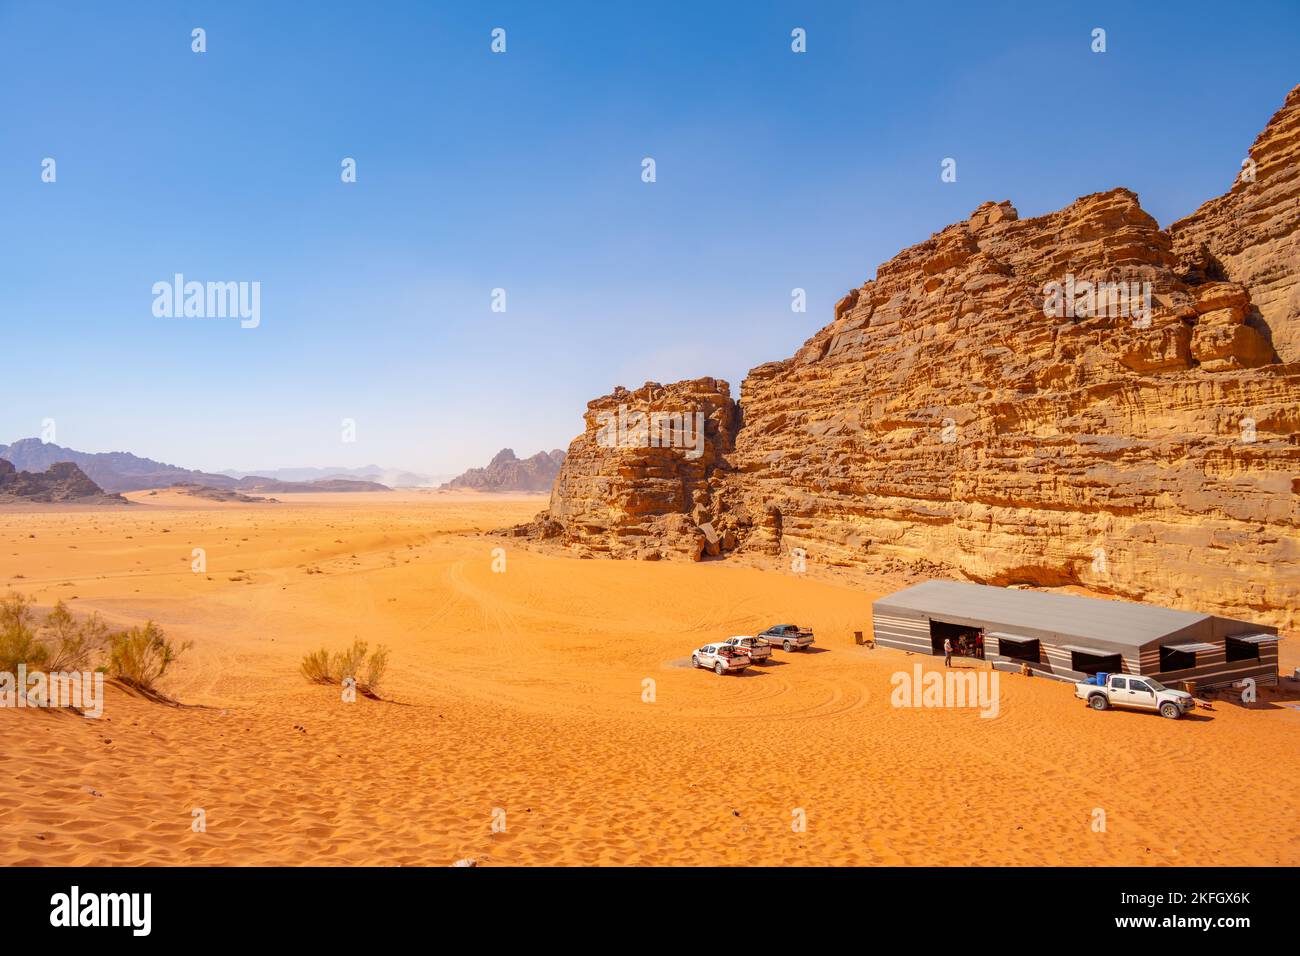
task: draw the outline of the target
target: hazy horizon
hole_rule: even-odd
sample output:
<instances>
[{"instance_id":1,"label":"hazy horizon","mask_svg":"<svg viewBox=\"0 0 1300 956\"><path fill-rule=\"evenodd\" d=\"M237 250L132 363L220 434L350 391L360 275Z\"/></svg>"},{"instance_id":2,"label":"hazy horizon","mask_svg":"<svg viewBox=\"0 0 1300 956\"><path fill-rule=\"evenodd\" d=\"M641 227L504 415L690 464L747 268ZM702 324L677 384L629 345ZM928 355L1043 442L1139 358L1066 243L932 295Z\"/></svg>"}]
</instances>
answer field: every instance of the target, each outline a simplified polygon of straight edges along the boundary
<instances>
[{"instance_id":1,"label":"hazy horizon","mask_svg":"<svg viewBox=\"0 0 1300 956\"><path fill-rule=\"evenodd\" d=\"M442 476L485 464L503 446L522 456L570 444L588 401L621 386L711 376L729 381L735 397L749 368L788 356L832 318L832 304L902 249L965 217L983 201L1010 200L1024 218L1053 211L1088 193L1128 186L1164 227L1229 188L1251 143L1295 83L1292 54L1300 16L1295 4L1267 3L1255 16L1224 18L1213 5L1190 4L1178 15L1101 3L1082 10L1029 10L1013 4L903 9L773 3L616 9L577 3L559 11L509 3L467 12L400 2L378 9L321 6L307 13L151 2L122 9L15 2L0 8L1 105L7 120L0 170L7 227L0 242L9 367L0 438L39 437L53 419L57 444L88 452L123 451L200 470L371 466ZM260 283L260 322L155 316L153 287L179 274L192 281ZM792 53L790 31L807 30L807 53ZM507 30L507 52L490 51L492 29ZM1095 27L1108 31L1105 54L1089 50ZM790 311L793 288L806 289L807 312ZM957 181L941 182L941 161L956 158ZM206 29L206 53L190 49L193 28ZM356 159L356 183L340 180L343 159ZM656 182L642 182L642 158L655 158ZM492 312L493 289L506 290L507 311ZM44 159L57 161L57 180L42 182Z\"/></svg>"},{"instance_id":2,"label":"hazy horizon","mask_svg":"<svg viewBox=\"0 0 1300 956\"><path fill-rule=\"evenodd\" d=\"M448 479L458 476L463 472L428 472L371 462L360 465L318 464L312 463L282 466L256 467L226 467L207 469L190 469L208 473L238 477L283 477L285 473L300 472L323 472L343 474L366 471L392 473L403 472L435 479ZM112 454L127 453L176 467L191 468L185 462L168 460L133 449L119 448L74 448L56 441L44 442L37 434L16 438L11 441L0 441L0 450L23 441L36 441L86 454ZM552 452L553 448L520 453L517 449L511 449L519 459L527 459L543 452ZM507 449L502 447L495 455ZM482 465L489 464L485 459Z\"/></svg>"}]
</instances>

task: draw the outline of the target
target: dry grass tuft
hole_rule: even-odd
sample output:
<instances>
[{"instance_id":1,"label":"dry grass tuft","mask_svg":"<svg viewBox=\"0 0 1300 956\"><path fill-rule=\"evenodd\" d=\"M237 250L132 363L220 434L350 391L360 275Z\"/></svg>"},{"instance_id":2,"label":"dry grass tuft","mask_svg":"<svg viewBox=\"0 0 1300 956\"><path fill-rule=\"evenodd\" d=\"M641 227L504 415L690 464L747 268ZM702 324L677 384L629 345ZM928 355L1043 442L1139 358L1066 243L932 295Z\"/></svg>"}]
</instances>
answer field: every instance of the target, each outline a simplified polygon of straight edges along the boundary
<instances>
[{"instance_id":1,"label":"dry grass tuft","mask_svg":"<svg viewBox=\"0 0 1300 956\"><path fill-rule=\"evenodd\" d=\"M318 651L305 655L301 663L301 670L305 678L314 683L328 684L337 683L331 673L329 652L323 648Z\"/></svg>"},{"instance_id":2,"label":"dry grass tuft","mask_svg":"<svg viewBox=\"0 0 1300 956\"><path fill-rule=\"evenodd\" d=\"M351 647L332 654L325 648L306 654L300 664L300 671L307 680L313 683L339 685L350 679L361 694L379 700L379 689L388 668L390 651L385 645L379 645L371 653L365 641L354 641ZM365 667L364 680L360 677Z\"/></svg>"}]
</instances>

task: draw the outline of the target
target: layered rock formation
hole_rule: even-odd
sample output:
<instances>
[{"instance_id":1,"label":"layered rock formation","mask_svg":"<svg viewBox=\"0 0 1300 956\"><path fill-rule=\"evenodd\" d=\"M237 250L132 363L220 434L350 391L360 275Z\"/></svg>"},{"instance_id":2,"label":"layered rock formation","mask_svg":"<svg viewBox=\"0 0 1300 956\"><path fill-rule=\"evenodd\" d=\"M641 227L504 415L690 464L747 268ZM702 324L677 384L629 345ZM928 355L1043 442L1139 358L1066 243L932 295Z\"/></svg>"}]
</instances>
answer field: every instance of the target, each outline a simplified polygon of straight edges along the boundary
<instances>
[{"instance_id":1,"label":"layered rock formation","mask_svg":"<svg viewBox=\"0 0 1300 956\"><path fill-rule=\"evenodd\" d=\"M1204 203L1194 214L1173 224L1169 230L1175 250L1189 269L1198 269L1212 277L1229 277L1251 289L1252 321L1267 333L1283 362L1300 361L1300 269L1295 265L1300 258L1300 230L1296 230L1300 207L1300 89L1296 88L1253 144L1229 193Z\"/></svg>"},{"instance_id":2,"label":"layered rock formation","mask_svg":"<svg viewBox=\"0 0 1300 956\"><path fill-rule=\"evenodd\" d=\"M663 552L698 558L707 550L717 554L723 543L708 521L738 426L737 409L726 382L706 378L665 386L652 382L633 392L620 387L611 394L588 403L585 432L572 442L553 490L550 506L533 524L515 531L538 537L561 537L565 543L617 557L659 558Z\"/></svg>"},{"instance_id":3,"label":"layered rock formation","mask_svg":"<svg viewBox=\"0 0 1300 956\"><path fill-rule=\"evenodd\" d=\"M127 500L116 494L107 494L73 462L52 463L46 471L38 473L17 470L9 460L0 459L0 502L24 501L50 503L85 503L126 504Z\"/></svg>"},{"instance_id":4,"label":"layered rock formation","mask_svg":"<svg viewBox=\"0 0 1300 956\"><path fill-rule=\"evenodd\" d=\"M251 496L228 488L215 488L210 486L188 483L180 483L172 486L172 488L187 496L225 503L279 503L275 498Z\"/></svg>"},{"instance_id":5,"label":"layered rock formation","mask_svg":"<svg viewBox=\"0 0 1300 956\"><path fill-rule=\"evenodd\" d=\"M923 564L957 577L993 584L1082 585L1128 598L1249 618L1286 627L1300 626L1300 330L1295 321L1297 195L1296 126L1300 102L1295 91L1254 147L1255 178L1165 232L1124 188L1084 197L1057 212L1023 221L1009 203L984 203L971 216L898 255L836 305L834 319L791 358L754 368L743 383L739 413L723 384L710 379L613 393L588 405L586 432L574 441L546 512L520 533L554 537L589 552L699 556L709 548L787 554L802 548L808 562L887 568ZM666 400L681 411L702 410L713 423L702 467L674 448L602 445L593 413L627 403L648 408Z\"/></svg>"},{"instance_id":6,"label":"layered rock formation","mask_svg":"<svg viewBox=\"0 0 1300 956\"><path fill-rule=\"evenodd\" d=\"M540 452L526 459L518 459L514 451L508 447L500 451L485 468L473 468L441 486L446 489L487 491L492 492L537 492L551 489L565 456L565 452L559 449Z\"/></svg>"}]
</instances>

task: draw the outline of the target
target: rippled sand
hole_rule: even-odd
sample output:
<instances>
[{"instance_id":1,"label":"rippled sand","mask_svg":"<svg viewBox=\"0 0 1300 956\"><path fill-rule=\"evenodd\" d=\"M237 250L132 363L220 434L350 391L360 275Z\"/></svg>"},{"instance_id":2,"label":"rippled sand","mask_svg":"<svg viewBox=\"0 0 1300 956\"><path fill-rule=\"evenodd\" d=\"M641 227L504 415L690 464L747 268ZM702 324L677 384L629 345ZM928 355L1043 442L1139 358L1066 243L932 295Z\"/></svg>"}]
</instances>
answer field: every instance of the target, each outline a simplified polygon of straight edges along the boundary
<instances>
[{"instance_id":1,"label":"rippled sand","mask_svg":"<svg viewBox=\"0 0 1300 956\"><path fill-rule=\"evenodd\" d=\"M133 495L139 506L106 510L34 509L0 512L0 588L19 588L48 606L60 597L123 626L153 617L174 637L195 643L161 688L188 706L171 708L110 687L102 721L49 712L0 710L0 864L445 864L472 856L487 864L839 864L1299 864L1300 793L1300 694L1265 695L1254 710L1225 703L1182 722L1134 712L1092 713L1061 683L1003 675L999 716L982 720L976 710L892 708L890 675L934 660L854 646L852 631L870 631L870 602L896 585L880 579L858 583L727 563L642 563L580 560L480 534L532 516L545 499L415 493L287 496L279 505L215 504L166 493ZM693 648L706 641L790 620L816 628L818 649L725 678L683 665ZM319 647L339 648L356 638L393 648L385 701L342 702L338 690L309 684L297 672L302 654ZM1299 664L1295 639L1283 642L1284 673ZM193 548L206 550L207 574L191 572ZM492 548L505 547L506 571L494 574ZM195 808L205 811L206 833L192 829ZM1093 832L1097 809L1105 811L1105 833Z\"/></svg>"}]
</instances>

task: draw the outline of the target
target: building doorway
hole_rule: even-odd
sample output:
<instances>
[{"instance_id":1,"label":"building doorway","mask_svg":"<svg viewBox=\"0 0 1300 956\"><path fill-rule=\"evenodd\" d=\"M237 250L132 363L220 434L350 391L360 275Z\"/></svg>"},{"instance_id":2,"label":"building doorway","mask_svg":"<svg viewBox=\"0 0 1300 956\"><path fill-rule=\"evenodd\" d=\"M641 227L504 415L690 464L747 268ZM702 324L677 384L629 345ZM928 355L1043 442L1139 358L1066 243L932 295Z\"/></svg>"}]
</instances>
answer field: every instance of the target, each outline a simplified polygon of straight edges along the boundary
<instances>
[{"instance_id":1,"label":"building doorway","mask_svg":"<svg viewBox=\"0 0 1300 956\"><path fill-rule=\"evenodd\" d=\"M940 621L931 619L929 623L932 651L936 655L942 656L944 652L944 639L951 641L953 655L977 658L983 657L983 632L981 628Z\"/></svg>"}]
</instances>

